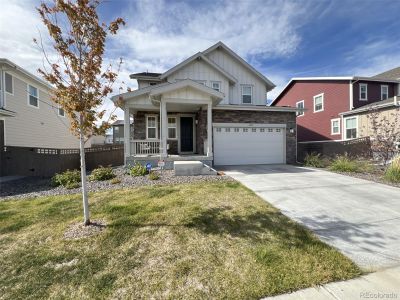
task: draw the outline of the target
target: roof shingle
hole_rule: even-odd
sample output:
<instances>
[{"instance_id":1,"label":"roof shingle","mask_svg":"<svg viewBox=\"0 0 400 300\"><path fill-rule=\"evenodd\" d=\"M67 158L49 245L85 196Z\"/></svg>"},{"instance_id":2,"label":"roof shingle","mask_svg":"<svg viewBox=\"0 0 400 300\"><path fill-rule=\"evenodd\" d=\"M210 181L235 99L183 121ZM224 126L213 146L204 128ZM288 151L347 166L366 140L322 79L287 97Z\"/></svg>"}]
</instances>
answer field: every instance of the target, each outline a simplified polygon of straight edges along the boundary
<instances>
[{"instance_id":1,"label":"roof shingle","mask_svg":"<svg viewBox=\"0 0 400 300\"><path fill-rule=\"evenodd\" d=\"M400 78L400 67L399 67L392 69L376 75L371 78L376 78L390 80L399 80Z\"/></svg>"}]
</instances>

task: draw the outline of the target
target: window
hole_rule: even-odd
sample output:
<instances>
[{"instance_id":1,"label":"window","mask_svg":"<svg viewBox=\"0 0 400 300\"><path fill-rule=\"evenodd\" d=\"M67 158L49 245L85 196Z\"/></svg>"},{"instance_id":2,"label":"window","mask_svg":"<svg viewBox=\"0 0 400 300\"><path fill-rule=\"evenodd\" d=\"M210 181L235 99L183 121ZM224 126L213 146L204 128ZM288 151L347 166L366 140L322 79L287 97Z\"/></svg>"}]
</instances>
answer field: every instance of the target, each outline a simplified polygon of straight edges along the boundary
<instances>
[{"instance_id":1,"label":"window","mask_svg":"<svg viewBox=\"0 0 400 300\"><path fill-rule=\"evenodd\" d=\"M251 104L252 102L252 86L250 85L244 85L241 87L242 103L245 104Z\"/></svg>"},{"instance_id":2,"label":"window","mask_svg":"<svg viewBox=\"0 0 400 300\"><path fill-rule=\"evenodd\" d=\"M381 85L381 100L385 100L389 98L389 92L388 92L389 90L388 85Z\"/></svg>"},{"instance_id":3,"label":"window","mask_svg":"<svg viewBox=\"0 0 400 300\"><path fill-rule=\"evenodd\" d=\"M230 128L225 128L225 132L230 132Z\"/></svg>"},{"instance_id":4,"label":"window","mask_svg":"<svg viewBox=\"0 0 400 300\"><path fill-rule=\"evenodd\" d=\"M10 94L13 94L13 78L10 74L6 73L5 74L5 91Z\"/></svg>"},{"instance_id":5,"label":"window","mask_svg":"<svg viewBox=\"0 0 400 300\"><path fill-rule=\"evenodd\" d=\"M147 116L146 127L146 138L149 139L157 139L157 116Z\"/></svg>"},{"instance_id":6,"label":"window","mask_svg":"<svg viewBox=\"0 0 400 300\"><path fill-rule=\"evenodd\" d=\"M331 135L340 134L340 118L335 118L337 119L332 119L331 122Z\"/></svg>"},{"instance_id":7,"label":"window","mask_svg":"<svg viewBox=\"0 0 400 300\"><path fill-rule=\"evenodd\" d=\"M168 138L171 139L176 139L177 135L177 126L176 117L168 117Z\"/></svg>"},{"instance_id":8,"label":"window","mask_svg":"<svg viewBox=\"0 0 400 300\"><path fill-rule=\"evenodd\" d=\"M273 129L272 128L268 128L268 132L273 132Z\"/></svg>"},{"instance_id":9,"label":"window","mask_svg":"<svg viewBox=\"0 0 400 300\"><path fill-rule=\"evenodd\" d=\"M216 82L214 81L210 83L212 84L211 85L212 89L217 90L215 91L220 91L220 82Z\"/></svg>"},{"instance_id":10,"label":"window","mask_svg":"<svg viewBox=\"0 0 400 300\"><path fill-rule=\"evenodd\" d=\"M300 109L304 109L304 100L300 100L302 101L296 102L296 108ZM298 116L302 116L304 115L304 111L297 111L296 114Z\"/></svg>"},{"instance_id":11,"label":"window","mask_svg":"<svg viewBox=\"0 0 400 300\"><path fill-rule=\"evenodd\" d=\"M239 128L234 128L234 132L239 132Z\"/></svg>"},{"instance_id":12,"label":"window","mask_svg":"<svg viewBox=\"0 0 400 300\"><path fill-rule=\"evenodd\" d=\"M149 85L152 86L156 85L158 83L154 82L150 82Z\"/></svg>"},{"instance_id":13,"label":"window","mask_svg":"<svg viewBox=\"0 0 400 300\"><path fill-rule=\"evenodd\" d=\"M252 128L252 132L256 132L258 130L256 128Z\"/></svg>"},{"instance_id":14,"label":"window","mask_svg":"<svg viewBox=\"0 0 400 300\"><path fill-rule=\"evenodd\" d=\"M369 100L368 99L368 88L367 90L368 85L364 83L360 83L359 87L360 91L360 100L365 101Z\"/></svg>"},{"instance_id":15,"label":"window","mask_svg":"<svg viewBox=\"0 0 400 300\"><path fill-rule=\"evenodd\" d=\"M323 93L315 96L314 97L314 112L319 112L324 110L324 95Z\"/></svg>"},{"instance_id":16,"label":"window","mask_svg":"<svg viewBox=\"0 0 400 300\"><path fill-rule=\"evenodd\" d=\"M248 132L248 129L247 128L243 128L243 132Z\"/></svg>"},{"instance_id":17,"label":"window","mask_svg":"<svg viewBox=\"0 0 400 300\"><path fill-rule=\"evenodd\" d=\"M351 117L345 119L345 138L348 139L352 139L357 137L357 117Z\"/></svg>"},{"instance_id":18,"label":"window","mask_svg":"<svg viewBox=\"0 0 400 300\"><path fill-rule=\"evenodd\" d=\"M39 108L38 92L37 88L34 87L30 85L28 85L28 103L29 105L34 107Z\"/></svg>"},{"instance_id":19,"label":"window","mask_svg":"<svg viewBox=\"0 0 400 300\"><path fill-rule=\"evenodd\" d=\"M58 110L58 115L64 117L65 117L65 112L63 108L59 107Z\"/></svg>"}]
</instances>

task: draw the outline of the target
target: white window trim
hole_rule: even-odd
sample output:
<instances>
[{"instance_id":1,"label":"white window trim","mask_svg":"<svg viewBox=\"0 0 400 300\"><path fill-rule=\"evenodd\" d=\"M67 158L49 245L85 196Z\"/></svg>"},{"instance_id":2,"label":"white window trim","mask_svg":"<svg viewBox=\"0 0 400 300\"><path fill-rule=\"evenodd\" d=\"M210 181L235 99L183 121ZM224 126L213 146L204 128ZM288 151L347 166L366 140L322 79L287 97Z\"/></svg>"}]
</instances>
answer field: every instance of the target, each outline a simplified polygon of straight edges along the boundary
<instances>
[{"instance_id":1,"label":"white window trim","mask_svg":"<svg viewBox=\"0 0 400 300\"><path fill-rule=\"evenodd\" d=\"M358 130L358 116L352 116L344 118L343 122L344 132L343 130L344 138L345 140L349 140L358 138L359 133ZM354 138L347 138L346 133L347 135L346 120L348 119L352 119L350 118L355 118L356 120L356 137Z\"/></svg>"},{"instance_id":2,"label":"white window trim","mask_svg":"<svg viewBox=\"0 0 400 300\"><path fill-rule=\"evenodd\" d=\"M387 85L381 85L381 100L385 100L389 98L389 86ZM383 99L383 89L385 87L387 92L386 95L387 93L387 98Z\"/></svg>"},{"instance_id":3,"label":"white window trim","mask_svg":"<svg viewBox=\"0 0 400 300\"><path fill-rule=\"evenodd\" d=\"M253 104L253 86L249 84L245 84L241 85L241 103L246 105L247 104ZM251 91L251 95L250 93L251 98L251 102L249 103L244 103L243 100L243 88L246 87L250 87Z\"/></svg>"},{"instance_id":4,"label":"white window trim","mask_svg":"<svg viewBox=\"0 0 400 300\"><path fill-rule=\"evenodd\" d=\"M65 118L66 117L65 114L65 110L60 106L58 106L57 111L58 116ZM60 109L63 109L64 113L64 115L61 115L60 113Z\"/></svg>"},{"instance_id":5,"label":"white window trim","mask_svg":"<svg viewBox=\"0 0 400 300\"><path fill-rule=\"evenodd\" d=\"M27 84L27 102L28 106L38 109L40 108L40 95L39 88L37 88L37 86L31 84ZM29 98L30 94L29 90L29 86L31 86L37 89L37 100L38 106L31 105L29 100L30 100Z\"/></svg>"},{"instance_id":6,"label":"white window trim","mask_svg":"<svg viewBox=\"0 0 400 300\"><path fill-rule=\"evenodd\" d=\"M4 82L3 82L5 94L6 93L10 95L14 95L14 76L11 74L7 72L4 72ZM5 78L6 76L7 73L10 77L11 75L12 82L11 80L12 84L12 91L11 93L7 91L6 86L6 80Z\"/></svg>"},{"instance_id":7,"label":"white window trim","mask_svg":"<svg viewBox=\"0 0 400 300\"><path fill-rule=\"evenodd\" d=\"M146 140L157 140L158 138L158 115L146 115ZM155 138L149 138L148 135L148 118L151 117L155 117L155 129L156 129L155 132ZM150 128L154 128L154 127L150 127Z\"/></svg>"},{"instance_id":8,"label":"white window trim","mask_svg":"<svg viewBox=\"0 0 400 300\"><path fill-rule=\"evenodd\" d=\"M368 101L368 84L366 83L360 83L359 86L359 100L362 101ZM362 93L361 92L361 87L364 86L366 87L365 94L366 97L364 98L361 97Z\"/></svg>"},{"instance_id":9,"label":"white window trim","mask_svg":"<svg viewBox=\"0 0 400 300\"><path fill-rule=\"evenodd\" d=\"M177 118L174 114L174 116L167 116L167 136L168 134L167 139L170 140L176 140L178 139L177 122ZM169 135L169 131L168 129L171 128L175 128L175 136L176 134L175 138L170 138ZM175 120L175 126L170 126L169 122L168 124L168 119L170 118L174 118Z\"/></svg>"},{"instance_id":10,"label":"white window trim","mask_svg":"<svg viewBox=\"0 0 400 300\"><path fill-rule=\"evenodd\" d=\"M320 93L320 94L313 96L313 112L315 113L324 111L324 93ZM315 102L316 98L319 98L317 97L322 97L322 108L319 110L315 110Z\"/></svg>"},{"instance_id":11,"label":"white window trim","mask_svg":"<svg viewBox=\"0 0 400 300\"><path fill-rule=\"evenodd\" d=\"M299 103L303 103L303 110L304 110L305 107L304 100L302 100L297 102L296 103L296 108L298 108L297 104ZM305 115L305 112L303 111L302 112L301 112L297 115L295 116L300 117L301 117Z\"/></svg>"},{"instance_id":12,"label":"white window trim","mask_svg":"<svg viewBox=\"0 0 400 300\"><path fill-rule=\"evenodd\" d=\"M340 123L341 119L339 118L334 118L336 119L331 119L331 135L340 135L341 133L341 125ZM334 121L338 121L338 126L337 126L339 131L336 133L333 132L333 122L336 122Z\"/></svg>"},{"instance_id":13,"label":"white window trim","mask_svg":"<svg viewBox=\"0 0 400 300\"><path fill-rule=\"evenodd\" d=\"M214 89L213 86L214 83L217 83L219 87L218 90L220 93L221 91L221 82L219 81L211 81L211 88Z\"/></svg>"}]
</instances>

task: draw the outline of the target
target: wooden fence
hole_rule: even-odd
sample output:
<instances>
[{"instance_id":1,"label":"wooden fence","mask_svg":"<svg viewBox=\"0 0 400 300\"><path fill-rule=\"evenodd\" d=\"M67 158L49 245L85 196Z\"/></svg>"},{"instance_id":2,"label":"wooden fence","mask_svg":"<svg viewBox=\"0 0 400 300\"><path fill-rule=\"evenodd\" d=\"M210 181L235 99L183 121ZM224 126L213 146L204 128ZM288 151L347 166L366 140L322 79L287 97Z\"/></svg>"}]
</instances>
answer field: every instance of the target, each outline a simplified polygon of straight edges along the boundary
<instances>
[{"instance_id":1,"label":"wooden fence","mask_svg":"<svg viewBox=\"0 0 400 300\"><path fill-rule=\"evenodd\" d=\"M304 159L307 154L315 153L319 153L323 156L332 158L338 155L342 155L346 154L352 157L364 157L368 158L372 157L370 141L368 137L366 138L362 138L354 139L346 141L333 141L311 142L299 142L297 149L297 160L302 163Z\"/></svg>"},{"instance_id":2,"label":"wooden fence","mask_svg":"<svg viewBox=\"0 0 400 300\"><path fill-rule=\"evenodd\" d=\"M1 150L1 168L0 166L1 176L12 175L50 177L57 173L70 169L80 169L80 160L79 149L62 149L4 146ZM92 170L100 165L105 166L116 166L124 164L124 145L107 145L94 147L85 149L86 166L88 170Z\"/></svg>"}]
</instances>

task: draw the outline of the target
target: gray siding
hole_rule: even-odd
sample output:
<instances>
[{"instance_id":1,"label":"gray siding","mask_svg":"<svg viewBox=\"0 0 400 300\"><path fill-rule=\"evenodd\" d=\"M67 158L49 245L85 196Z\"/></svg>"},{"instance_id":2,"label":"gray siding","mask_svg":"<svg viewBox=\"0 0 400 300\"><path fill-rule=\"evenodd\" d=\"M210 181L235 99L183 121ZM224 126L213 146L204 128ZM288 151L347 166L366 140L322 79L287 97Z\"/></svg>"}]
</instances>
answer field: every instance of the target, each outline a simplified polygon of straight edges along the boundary
<instances>
[{"instance_id":1,"label":"gray siding","mask_svg":"<svg viewBox=\"0 0 400 300\"><path fill-rule=\"evenodd\" d=\"M5 118L5 145L14 146L37 147L60 148L78 148L78 139L69 132L69 122L67 117L62 117L58 115L58 110L55 103L52 102L48 93L48 89L42 85L13 72L7 72L13 76L13 94L5 93L5 108L12 111L16 112L17 116L13 117ZM31 84L38 89L39 103L39 109L28 105L27 84Z\"/></svg>"}]
</instances>

